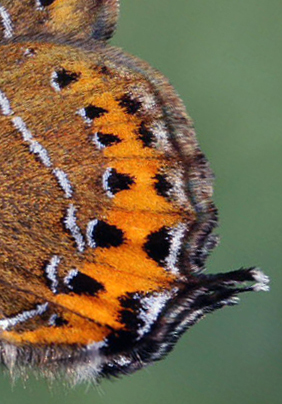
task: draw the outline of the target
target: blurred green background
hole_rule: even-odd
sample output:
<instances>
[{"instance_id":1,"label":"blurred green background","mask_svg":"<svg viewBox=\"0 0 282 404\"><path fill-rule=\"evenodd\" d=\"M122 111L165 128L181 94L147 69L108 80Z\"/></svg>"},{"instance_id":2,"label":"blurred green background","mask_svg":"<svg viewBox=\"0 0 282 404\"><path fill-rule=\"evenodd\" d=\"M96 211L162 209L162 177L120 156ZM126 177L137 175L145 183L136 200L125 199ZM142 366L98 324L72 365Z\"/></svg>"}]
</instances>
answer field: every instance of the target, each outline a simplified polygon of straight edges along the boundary
<instances>
[{"instance_id":1,"label":"blurred green background","mask_svg":"<svg viewBox=\"0 0 282 404\"><path fill-rule=\"evenodd\" d=\"M207 156L216 175L215 198L219 210L221 243L207 263L208 272L225 271L245 266L259 265L271 278L271 292L242 296L240 306L225 309L210 316L191 329L180 341L167 359L143 371L114 382L104 382L97 388L82 386L67 392L59 386L50 389L44 381L31 380L25 389L20 381L11 389L8 377L0 376L0 403L65 403L126 404L180 404L184 403L203 404L262 404L266 403L277 404L282 402L282 338L281 303L282 260L281 243L282 221L282 41L282 0L121 0L121 15L118 31L113 43L149 62L168 76L182 98L195 122L200 144Z\"/></svg>"}]
</instances>

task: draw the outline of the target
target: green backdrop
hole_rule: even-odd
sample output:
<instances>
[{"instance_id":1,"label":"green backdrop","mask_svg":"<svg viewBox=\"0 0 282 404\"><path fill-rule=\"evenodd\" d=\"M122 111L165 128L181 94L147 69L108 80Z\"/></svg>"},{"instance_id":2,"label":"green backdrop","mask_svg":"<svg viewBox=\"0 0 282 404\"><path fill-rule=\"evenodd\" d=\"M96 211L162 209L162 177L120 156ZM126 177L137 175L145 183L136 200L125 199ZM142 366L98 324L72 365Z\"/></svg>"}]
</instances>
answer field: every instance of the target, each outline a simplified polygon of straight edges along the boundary
<instances>
[{"instance_id":1,"label":"green backdrop","mask_svg":"<svg viewBox=\"0 0 282 404\"><path fill-rule=\"evenodd\" d=\"M143 371L114 382L104 382L97 388L82 386L68 392L58 386L50 389L44 381L31 380L25 389L19 381L12 389L8 377L0 376L0 404L29 403L51 404L55 403L136 404L180 404L184 403L203 404L277 404L282 402L282 350L281 291L282 269L281 237L282 227L282 163L282 54L281 50L282 28L282 0L121 0L121 17L118 31L113 43L149 62L167 75L183 99L195 123L201 147L208 157L216 176L215 199L219 210L221 243L207 263L209 272L225 271L245 266L259 265L271 278L271 292L243 296L239 306L225 309L210 316L188 331L167 359Z\"/></svg>"}]
</instances>

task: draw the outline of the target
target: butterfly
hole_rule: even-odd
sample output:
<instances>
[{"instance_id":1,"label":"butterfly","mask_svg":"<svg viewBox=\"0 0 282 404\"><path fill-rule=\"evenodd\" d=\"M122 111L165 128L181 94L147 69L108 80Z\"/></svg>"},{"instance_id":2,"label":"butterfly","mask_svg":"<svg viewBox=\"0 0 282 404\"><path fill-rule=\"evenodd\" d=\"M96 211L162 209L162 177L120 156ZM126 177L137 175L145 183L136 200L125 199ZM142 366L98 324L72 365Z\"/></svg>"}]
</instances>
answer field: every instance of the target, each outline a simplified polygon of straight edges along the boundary
<instances>
[{"instance_id":1,"label":"butterfly","mask_svg":"<svg viewBox=\"0 0 282 404\"><path fill-rule=\"evenodd\" d=\"M107 44L115 31L119 8L118 0L0 0L0 191L0 244L0 355L2 364L14 375L22 375L31 369L49 378L57 378L60 374L75 383L134 372L164 357L185 331L208 313L225 306L237 304L240 292L268 290L268 278L256 267L218 274L204 274L205 261L219 239L212 233L217 224L217 211L212 200L213 176L208 163L198 144L192 121L168 80L146 63Z\"/></svg>"}]
</instances>

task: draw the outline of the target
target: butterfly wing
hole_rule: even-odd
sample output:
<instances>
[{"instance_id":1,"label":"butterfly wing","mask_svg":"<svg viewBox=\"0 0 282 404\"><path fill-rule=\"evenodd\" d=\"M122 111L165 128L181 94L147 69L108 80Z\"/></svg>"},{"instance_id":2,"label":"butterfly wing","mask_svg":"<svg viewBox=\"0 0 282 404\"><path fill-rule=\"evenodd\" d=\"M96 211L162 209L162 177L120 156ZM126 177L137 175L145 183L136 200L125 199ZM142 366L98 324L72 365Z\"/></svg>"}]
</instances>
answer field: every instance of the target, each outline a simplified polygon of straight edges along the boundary
<instances>
[{"instance_id":1,"label":"butterfly wing","mask_svg":"<svg viewBox=\"0 0 282 404\"><path fill-rule=\"evenodd\" d=\"M106 40L111 37L115 29L118 16L119 4L118 0L32 0L2 0L0 4L0 36L0 40L10 40L19 36L28 37L39 37L43 35L56 36L67 39L84 40L91 37L97 40Z\"/></svg>"},{"instance_id":2,"label":"butterfly wing","mask_svg":"<svg viewBox=\"0 0 282 404\"><path fill-rule=\"evenodd\" d=\"M1 361L12 371L15 365L21 369L34 366L48 376L56 376L59 370L76 381L133 371L165 355L184 331L207 313L221 307L235 303L237 295L244 291L267 289L267 278L254 268L216 275L202 275L208 253L217 244L212 232L217 223L216 210L212 201L212 175L207 161L198 146L192 122L175 92L164 77L146 64L102 43L90 50L88 46L71 46L65 38L82 39L91 36L100 40L110 37L115 25L118 1L23 1L1 1L2 37L0 65L1 74L0 87L0 181L1 187L0 208L0 295ZM242 285L246 281L258 282L252 286Z\"/></svg>"}]
</instances>

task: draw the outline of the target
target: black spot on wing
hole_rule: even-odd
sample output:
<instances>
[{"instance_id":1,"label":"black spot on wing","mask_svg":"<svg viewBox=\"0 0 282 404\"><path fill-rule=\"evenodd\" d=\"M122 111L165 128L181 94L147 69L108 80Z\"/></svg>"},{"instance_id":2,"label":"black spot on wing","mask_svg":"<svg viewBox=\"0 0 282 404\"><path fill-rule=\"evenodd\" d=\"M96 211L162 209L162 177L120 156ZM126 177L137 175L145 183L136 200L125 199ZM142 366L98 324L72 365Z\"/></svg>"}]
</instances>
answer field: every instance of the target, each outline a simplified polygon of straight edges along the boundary
<instances>
[{"instance_id":1,"label":"black spot on wing","mask_svg":"<svg viewBox=\"0 0 282 404\"><path fill-rule=\"evenodd\" d=\"M142 319L138 318L138 316L136 312L129 310L122 310L120 313L120 321L125 325L126 329L129 329L133 331L137 330L141 327L144 326L144 322Z\"/></svg>"},{"instance_id":2,"label":"black spot on wing","mask_svg":"<svg viewBox=\"0 0 282 404\"><path fill-rule=\"evenodd\" d=\"M120 246L124 242L124 238L123 231L113 225L109 225L109 224L101 220L97 222L97 223L94 227L91 235L96 247L107 248Z\"/></svg>"},{"instance_id":3,"label":"black spot on wing","mask_svg":"<svg viewBox=\"0 0 282 404\"><path fill-rule=\"evenodd\" d=\"M85 117L89 119L93 120L100 117L109 111L105 110L107 109L102 108L92 105L88 105L88 106L84 108Z\"/></svg>"},{"instance_id":4,"label":"black spot on wing","mask_svg":"<svg viewBox=\"0 0 282 404\"><path fill-rule=\"evenodd\" d=\"M119 299L122 309L119 316L120 322L124 324L126 329L132 332L137 332L140 327L144 326L144 322L139 316L141 307L140 298L134 293L128 293Z\"/></svg>"},{"instance_id":5,"label":"black spot on wing","mask_svg":"<svg viewBox=\"0 0 282 404\"><path fill-rule=\"evenodd\" d=\"M108 66L101 66L100 69L101 73L107 76L110 76L111 74L110 70L106 67Z\"/></svg>"},{"instance_id":6,"label":"black spot on wing","mask_svg":"<svg viewBox=\"0 0 282 404\"><path fill-rule=\"evenodd\" d=\"M107 181L108 187L111 193L115 194L123 190L127 190L135 183L134 179L130 176L125 174L119 173L114 169L112 169L109 177Z\"/></svg>"},{"instance_id":7,"label":"black spot on wing","mask_svg":"<svg viewBox=\"0 0 282 404\"><path fill-rule=\"evenodd\" d=\"M119 100L119 105L123 108L125 109L128 114L133 115L137 113L141 107L142 105L143 104L139 101L130 97L128 94L124 94Z\"/></svg>"},{"instance_id":8,"label":"black spot on wing","mask_svg":"<svg viewBox=\"0 0 282 404\"><path fill-rule=\"evenodd\" d=\"M111 134L105 134L98 132L97 132L96 136L98 141L102 146L106 147L111 146L115 144L117 144L121 142L121 140L118 136Z\"/></svg>"},{"instance_id":9,"label":"black spot on wing","mask_svg":"<svg viewBox=\"0 0 282 404\"><path fill-rule=\"evenodd\" d=\"M62 317L56 315L52 320L52 325L57 327L61 327L68 324L68 321L66 320Z\"/></svg>"},{"instance_id":10,"label":"black spot on wing","mask_svg":"<svg viewBox=\"0 0 282 404\"><path fill-rule=\"evenodd\" d=\"M166 258L169 254L171 236L167 227L162 227L161 229L148 235L146 243L143 246L143 248L149 257L155 261L160 265L163 265Z\"/></svg>"},{"instance_id":11,"label":"black spot on wing","mask_svg":"<svg viewBox=\"0 0 282 404\"><path fill-rule=\"evenodd\" d=\"M119 353L127 352L132 349L136 342L137 335L136 333L124 330L121 330L117 331L112 331L112 332L107 338L106 343L107 341L106 347L102 348L102 352L103 352L107 355Z\"/></svg>"},{"instance_id":12,"label":"black spot on wing","mask_svg":"<svg viewBox=\"0 0 282 404\"><path fill-rule=\"evenodd\" d=\"M61 317L57 317L55 320L54 324L56 325L54 326L60 327L68 324L68 321Z\"/></svg>"},{"instance_id":13,"label":"black spot on wing","mask_svg":"<svg viewBox=\"0 0 282 404\"><path fill-rule=\"evenodd\" d=\"M122 308L126 309L130 309L135 311L139 311L141 305L140 304L140 298L138 298L136 297L136 293L127 293L127 294L120 297L119 300L122 307Z\"/></svg>"},{"instance_id":14,"label":"black spot on wing","mask_svg":"<svg viewBox=\"0 0 282 404\"><path fill-rule=\"evenodd\" d=\"M146 128L146 126L144 122L142 122L139 128L138 133L138 138L142 141L144 146L147 147L151 147L153 144L154 139L154 135L153 132Z\"/></svg>"},{"instance_id":15,"label":"black spot on wing","mask_svg":"<svg viewBox=\"0 0 282 404\"><path fill-rule=\"evenodd\" d=\"M105 290L104 286L99 282L92 278L80 272L76 272L78 273L70 279L69 278L68 285L69 289L73 292L79 295L85 295L95 296L100 292L104 290Z\"/></svg>"},{"instance_id":16,"label":"black spot on wing","mask_svg":"<svg viewBox=\"0 0 282 404\"><path fill-rule=\"evenodd\" d=\"M113 330L111 334L108 336L107 341L106 347L101 349L107 354L110 354L131 352L134 346L136 349L136 345L140 337L137 331L145 325L144 320L140 316L140 310L142 310L142 306L140 298L134 293L128 293L120 297L119 300L122 308L119 314L119 321L124 325L124 329L120 330Z\"/></svg>"},{"instance_id":17,"label":"black spot on wing","mask_svg":"<svg viewBox=\"0 0 282 404\"><path fill-rule=\"evenodd\" d=\"M44 7L49 6L56 1L54 0L39 0L40 5Z\"/></svg>"},{"instance_id":18,"label":"black spot on wing","mask_svg":"<svg viewBox=\"0 0 282 404\"><path fill-rule=\"evenodd\" d=\"M156 190L158 195L165 197L168 197L169 195L170 190L172 189L172 185L167 179L165 175L161 174L157 174L154 178L156 181L154 184L154 186Z\"/></svg>"},{"instance_id":19,"label":"black spot on wing","mask_svg":"<svg viewBox=\"0 0 282 404\"><path fill-rule=\"evenodd\" d=\"M78 73L69 71L63 68L61 69L56 71L55 74L54 80L57 85L62 89L79 80L80 74Z\"/></svg>"}]
</instances>

